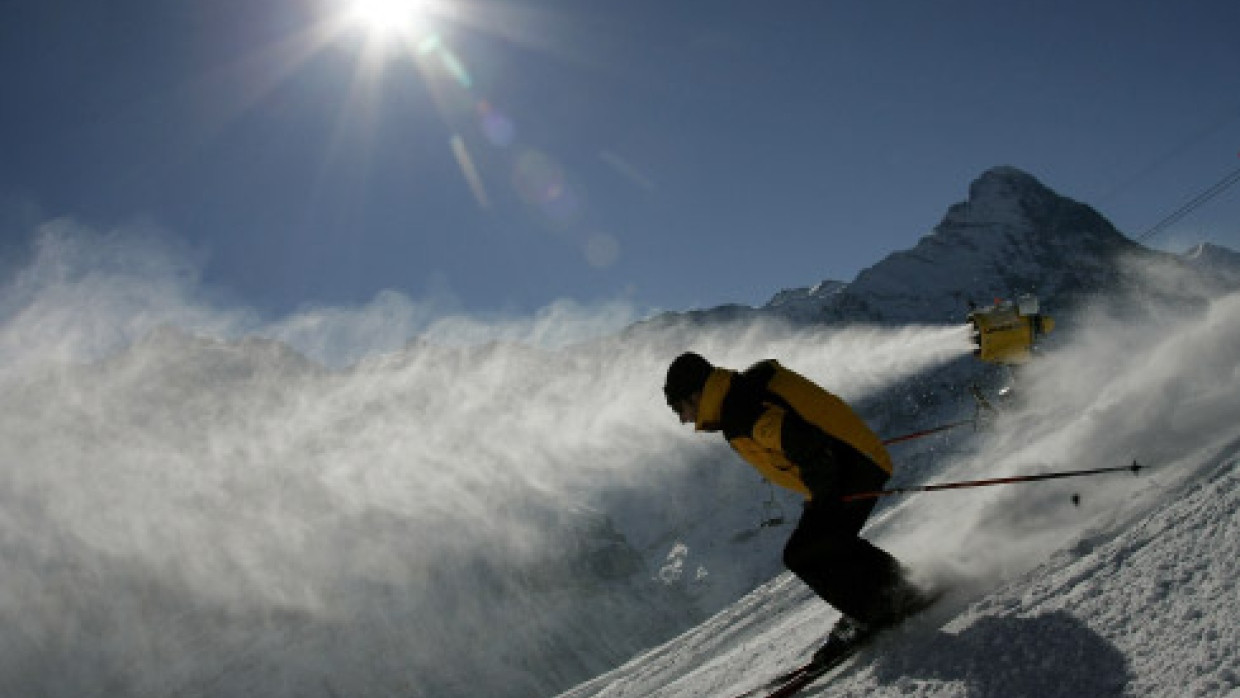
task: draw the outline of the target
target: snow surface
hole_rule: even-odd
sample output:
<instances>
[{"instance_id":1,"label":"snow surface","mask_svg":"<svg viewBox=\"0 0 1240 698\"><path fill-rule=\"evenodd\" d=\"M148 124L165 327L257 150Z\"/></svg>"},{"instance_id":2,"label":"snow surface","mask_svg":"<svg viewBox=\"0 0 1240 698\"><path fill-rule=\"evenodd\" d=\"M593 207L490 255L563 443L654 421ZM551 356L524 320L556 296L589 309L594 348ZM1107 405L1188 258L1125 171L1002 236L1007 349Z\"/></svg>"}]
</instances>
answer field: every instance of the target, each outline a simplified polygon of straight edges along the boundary
<instances>
[{"instance_id":1,"label":"snow surface","mask_svg":"<svg viewBox=\"0 0 1240 698\"><path fill-rule=\"evenodd\" d=\"M1233 454L1197 465L1183 483L1161 493L1153 509L1127 526L1086 536L1028 572L986 592L938 629L919 627L882 643L834 678L806 691L806 695L862 696L1226 696L1240 688L1240 612L1237 608L1240 552L1237 517L1240 512L1240 459ZM830 616L818 601L808 599L794 579L784 575L685 636L639 658L611 674L562 695L566 698L644 696L726 696L740 694L791 665L817 642ZM944 605L958 603L958 596L949 596Z\"/></svg>"}]
</instances>

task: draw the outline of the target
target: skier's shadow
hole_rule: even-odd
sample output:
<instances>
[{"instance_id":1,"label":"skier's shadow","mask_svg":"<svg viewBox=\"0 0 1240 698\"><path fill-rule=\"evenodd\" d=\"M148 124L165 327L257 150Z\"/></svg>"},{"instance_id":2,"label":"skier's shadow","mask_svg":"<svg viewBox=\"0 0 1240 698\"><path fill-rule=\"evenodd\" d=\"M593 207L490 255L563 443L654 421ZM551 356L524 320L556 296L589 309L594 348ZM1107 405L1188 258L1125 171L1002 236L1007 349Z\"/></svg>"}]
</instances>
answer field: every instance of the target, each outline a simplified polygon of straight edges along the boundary
<instances>
[{"instance_id":1,"label":"skier's shadow","mask_svg":"<svg viewBox=\"0 0 1240 698\"><path fill-rule=\"evenodd\" d=\"M967 698L1065 698L1123 696L1132 675L1125 657L1111 644L1068 613L1058 611L1031 618L989 617L979 620L957 634L937 630L930 638L882 652L874 665L875 677L882 685L920 679L959 682L965 686Z\"/></svg>"}]
</instances>

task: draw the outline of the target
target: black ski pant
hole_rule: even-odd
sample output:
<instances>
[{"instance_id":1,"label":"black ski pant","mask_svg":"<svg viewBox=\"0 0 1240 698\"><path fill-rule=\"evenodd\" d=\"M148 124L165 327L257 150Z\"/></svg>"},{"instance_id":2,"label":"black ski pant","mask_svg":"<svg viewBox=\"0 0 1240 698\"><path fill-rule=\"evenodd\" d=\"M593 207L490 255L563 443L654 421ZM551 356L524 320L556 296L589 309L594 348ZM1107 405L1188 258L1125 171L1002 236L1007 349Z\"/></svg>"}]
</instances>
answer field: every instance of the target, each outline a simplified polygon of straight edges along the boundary
<instances>
[{"instance_id":1,"label":"black ski pant","mask_svg":"<svg viewBox=\"0 0 1240 698\"><path fill-rule=\"evenodd\" d=\"M842 613L862 622L879 627L895 621L895 597L907 586L901 565L893 556L858 535L876 504L875 498L845 502L836 497L817 497L806 503L801 519L785 546L783 560L786 566L819 596ZM881 487L885 477L876 481Z\"/></svg>"}]
</instances>

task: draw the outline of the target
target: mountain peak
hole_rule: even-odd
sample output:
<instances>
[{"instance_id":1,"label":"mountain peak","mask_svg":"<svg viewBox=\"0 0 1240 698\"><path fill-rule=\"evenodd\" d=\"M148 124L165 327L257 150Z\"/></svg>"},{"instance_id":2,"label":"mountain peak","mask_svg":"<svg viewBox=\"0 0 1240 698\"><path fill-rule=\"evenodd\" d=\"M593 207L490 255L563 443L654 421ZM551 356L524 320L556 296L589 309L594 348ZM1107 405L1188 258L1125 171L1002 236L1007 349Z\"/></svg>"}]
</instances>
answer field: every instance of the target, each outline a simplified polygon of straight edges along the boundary
<instances>
[{"instance_id":1,"label":"mountain peak","mask_svg":"<svg viewBox=\"0 0 1240 698\"><path fill-rule=\"evenodd\" d=\"M1115 279L1117 255L1138 248L1092 207L1058 194L1024 171L1007 165L987 169L970 184L968 200L952 205L941 222L911 250L897 252L862 272L852 284L834 296L822 316L833 320L920 321L961 317L969 300L1016 296L1033 292L1054 303L1064 303L1071 297L1106 286Z\"/></svg>"},{"instance_id":2,"label":"mountain peak","mask_svg":"<svg viewBox=\"0 0 1240 698\"><path fill-rule=\"evenodd\" d=\"M1014 166L995 166L981 173L969 186L967 200L951 205L941 222L913 248L895 252L860 273L851 283L826 281L816 286L782 290L760 309L732 306L685 314L694 321L731 320L764 311L798 322L954 322L962 320L972 302L987 302L995 298L1014 298L1026 293L1036 294L1048 308L1065 309L1092 295L1118 287L1124 274L1122 260L1162 260L1166 255L1149 250L1124 236L1094 208L1055 192L1032 175ZM1240 287L1240 254L1206 243L1185 254L1180 261L1207 273L1218 288Z\"/></svg>"},{"instance_id":3,"label":"mountain peak","mask_svg":"<svg viewBox=\"0 0 1240 698\"><path fill-rule=\"evenodd\" d=\"M1240 253L1226 247L1207 242L1202 242L1194 246L1183 254L1186 259L1194 261L1205 261L1209 262L1220 260L1234 264L1240 263Z\"/></svg>"},{"instance_id":4,"label":"mountain peak","mask_svg":"<svg viewBox=\"0 0 1240 698\"><path fill-rule=\"evenodd\" d=\"M1193 267L1205 273L1213 276L1224 283L1232 286L1240 284L1240 253L1229 248L1205 242L1201 242L1183 254L1182 258Z\"/></svg>"},{"instance_id":5,"label":"mountain peak","mask_svg":"<svg viewBox=\"0 0 1240 698\"><path fill-rule=\"evenodd\" d=\"M970 184L968 200L952 206L939 229L955 227L999 226L1013 230L1052 232L1065 228L1102 232L1115 236L1119 235L1110 224L1090 207L1057 194L1027 172L1011 166L999 166L987 170Z\"/></svg>"},{"instance_id":6,"label":"mountain peak","mask_svg":"<svg viewBox=\"0 0 1240 698\"><path fill-rule=\"evenodd\" d=\"M1012 199L1053 196L1052 192L1033 176L1018 168L1010 166L996 166L987 170L971 183L969 190L969 200L992 199Z\"/></svg>"}]
</instances>

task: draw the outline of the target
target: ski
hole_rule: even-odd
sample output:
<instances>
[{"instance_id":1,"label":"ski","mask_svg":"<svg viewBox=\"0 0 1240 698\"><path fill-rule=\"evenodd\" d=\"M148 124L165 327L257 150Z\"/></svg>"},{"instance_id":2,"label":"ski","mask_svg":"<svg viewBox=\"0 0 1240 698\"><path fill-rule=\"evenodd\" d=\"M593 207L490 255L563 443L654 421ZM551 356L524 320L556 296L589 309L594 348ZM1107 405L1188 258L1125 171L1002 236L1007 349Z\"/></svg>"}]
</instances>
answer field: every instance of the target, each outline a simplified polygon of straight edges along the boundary
<instances>
[{"instance_id":1,"label":"ski","mask_svg":"<svg viewBox=\"0 0 1240 698\"><path fill-rule=\"evenodd\" d=\"M909 633L917 626L937 627L942 618L935 618L935 614L924 613L939 603L945 594L944 590L938 590L927 597L924 605L914 611L901 623L867 635L825 662L810 661L775 677L764 684L741 694L735 698L790 698L802 690L848 663L859 654L877 643L889 641L893 637Z\"/></svg>"},{"instance_id":2,"label":"ski","mask_svg":"<svg viewBox=\"0 0 1240 698\"><path fill-rule=\"evenodd\" d=\"M853 650L841 656L835 661L825 664L810 663L796 672L789 678L771 689L763 698L789 698L838 667L855 654L857 650Z\"/></svg>"},{"instance_id":3,"label":"ski","mask_svg":"<svg viewBox=\"0 0 1240 698\"><path fill-rule=\"evenodd\" d=\"M733 698L757 698L761 696L766 697L773 691L780 689L792 682L801 679L808 673L814 672L816 666L811 662L788 671L762 684L736 696Z\"/></svg>"},{"instance_id":4,"label":"ski","mask_svg":"<svg viewBox=\"0 0 1240 698\"><path fill-rule=\"evenodd\" d=\"M816 667L815 662L811 661L784 673L770 680L761 686L753 689L743 695L756 695L761 692L773 690L781 686L791 680L795 679L808 672L812 672Z\"/></svg>"},{"instance_id":5,"label":"ski","mask_svg":"<svg viewBox=\"0 0 1240 698\"><path fill-rule=\"evenodd\" d=\"M761 685L735 697L738 698L788 698L839 667L862 650L867 643L858 643L858 645L841 654L829 662L823 663L812 661L785 672Z\"/></svg>"}]
</instances>

